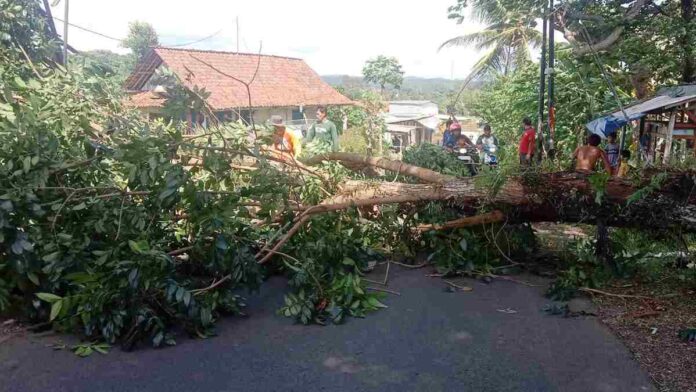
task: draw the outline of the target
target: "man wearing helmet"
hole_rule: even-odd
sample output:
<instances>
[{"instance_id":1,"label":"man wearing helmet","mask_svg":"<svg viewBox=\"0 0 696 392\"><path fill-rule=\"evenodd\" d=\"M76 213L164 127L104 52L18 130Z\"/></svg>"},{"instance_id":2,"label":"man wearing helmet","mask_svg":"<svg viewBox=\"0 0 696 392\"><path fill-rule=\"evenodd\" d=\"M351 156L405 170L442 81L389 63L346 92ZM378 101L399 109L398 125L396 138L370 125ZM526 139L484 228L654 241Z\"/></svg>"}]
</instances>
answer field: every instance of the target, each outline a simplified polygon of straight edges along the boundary
<instances>
[{"instance_id":1,"label":"man wearing helmet","mask_svg":"<svg viewBox=\"0 0 696 392\"><path fill-rule=\"evenodd\" d=\"M458 121L453 121L449 128L443 135L443 147L447 150L452 151L457 145L458 140L462 135L466 140L466 145L473 146L472 141L465 135L461 131L461 126Z\"/></svg>"}]
</instances>

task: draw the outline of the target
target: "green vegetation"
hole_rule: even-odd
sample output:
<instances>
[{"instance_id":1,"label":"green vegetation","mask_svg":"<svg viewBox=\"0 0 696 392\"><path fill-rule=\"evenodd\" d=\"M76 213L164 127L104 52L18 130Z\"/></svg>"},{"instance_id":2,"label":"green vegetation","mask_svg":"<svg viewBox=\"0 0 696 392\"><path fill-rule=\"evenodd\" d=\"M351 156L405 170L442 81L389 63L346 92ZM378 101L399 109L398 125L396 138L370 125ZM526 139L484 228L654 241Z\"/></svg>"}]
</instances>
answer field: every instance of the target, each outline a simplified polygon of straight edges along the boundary
<instances>
[{"instance_id":1,"label":"green vegetation","mask_svg":"<svg viewBox=\"0 0 696 392\"><path fill-rule=\"evenodd\" d=\"M385 88L389 86L397 90L400 88L403 82L403 77L404 71L396 58L381 55L376 58L368 60L365 65L362 72L366 82L375 84L380 87L380 93L384 96Z\"/></svg>"},{"instance_id":2,"label":"green vegetation","mask_svg":"<svg viewBox=\"0 0 696 392\"><path fill-rule=\"evenodd\" d=\"M146 22L138 21L129 22L129 33L122 43L122 47L130 49L137 60L142 59L147 53L150 47L158 46L159 44L158 36L152 25Z\"/></svg>"}]
</instances>

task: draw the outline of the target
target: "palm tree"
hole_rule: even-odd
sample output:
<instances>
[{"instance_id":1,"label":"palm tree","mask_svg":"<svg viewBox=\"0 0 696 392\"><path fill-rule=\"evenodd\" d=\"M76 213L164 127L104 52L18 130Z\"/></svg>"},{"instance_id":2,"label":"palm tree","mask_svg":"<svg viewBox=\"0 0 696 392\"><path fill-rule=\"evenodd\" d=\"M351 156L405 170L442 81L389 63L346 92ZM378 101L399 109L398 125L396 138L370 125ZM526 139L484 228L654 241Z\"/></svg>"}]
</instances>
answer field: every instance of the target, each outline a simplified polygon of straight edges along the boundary
<instances>
[{"instance_id":1,"label":"palm tree","mask_svg":"<svg viewBox=\"0 0 696 392\"><path fill-rule=\"evenodd\" d=\"M476 0L471 3L474 17L487 25L483 30L453 38L443 43L440 48L459 46L473 46L479 50L486 50L485 54L475 65L467 80L484 74L491 73L507 75L514 69L531 60L530 47L536 48L541 45L542 37L540 32L535 29L536 25L535 16L527 10L517 9L505 4L499 0Z\"/></svg>"}]
</instances>

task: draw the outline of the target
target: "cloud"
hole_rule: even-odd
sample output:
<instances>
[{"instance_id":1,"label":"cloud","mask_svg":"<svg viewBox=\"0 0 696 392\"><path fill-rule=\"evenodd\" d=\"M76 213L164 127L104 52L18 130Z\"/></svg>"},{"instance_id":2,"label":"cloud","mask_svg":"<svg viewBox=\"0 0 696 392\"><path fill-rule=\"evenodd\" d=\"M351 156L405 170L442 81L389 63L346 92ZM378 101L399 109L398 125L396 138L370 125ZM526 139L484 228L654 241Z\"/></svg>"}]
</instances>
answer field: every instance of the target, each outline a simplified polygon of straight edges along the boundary
<instances>
[{"instance_id":1,"label":"cloud","mask_svg":"<svg viewBox=\"0 0 696 392\"><path fill-rule=\"evenodd\" d=\"M185 0L127 0L113 1L71 0L70 22L116 37L126 37L129 21L140 20L150 22L159 33L161 43L173 45L194 41L220 30L219 35L190 46L195 48L218 50L237 50L236 17L240 20L240 50L247 52L257 52L262 41L264 53L304 58L319 74L344 74L359 75L366 60L381 54L397 57L408 76L441 77L464 77L476 61L478 52L467 48L446 49L438 52L437 48L446 39L478 29L478 24L459 24L447 19L447 8L456 0L435 0L415 4L400 0L354 0L349 2L332 0L237 0L233 1L199 0L193 3ZM68 41L79 50L108 49L123 52L118 43L71 27ZM62 3L54 9L53 14L62 18Z\"/></svg>"}]
</instances>

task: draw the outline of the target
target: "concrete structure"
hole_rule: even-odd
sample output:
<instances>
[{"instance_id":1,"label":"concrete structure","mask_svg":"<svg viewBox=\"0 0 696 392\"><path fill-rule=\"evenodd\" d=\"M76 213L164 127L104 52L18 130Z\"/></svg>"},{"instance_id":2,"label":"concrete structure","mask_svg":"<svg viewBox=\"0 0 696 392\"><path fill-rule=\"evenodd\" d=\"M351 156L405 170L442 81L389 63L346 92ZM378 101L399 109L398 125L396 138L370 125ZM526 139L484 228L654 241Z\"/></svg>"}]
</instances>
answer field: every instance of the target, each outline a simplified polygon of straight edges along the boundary
<instances>
[{"instance_id":1,"label":"concrete structure","mask_svg":"<svg viewBox=\"0 0 696 392\"><path fill-rule=\"evenodd\" d=\"M405 148L412 145L416 145L433 142L433 135L438 128L440 122L438 118L438 107L435 103L428 101L393 101L389 103L389 112L385 114L385 120L387 127L387 133L391 135L392 140L397 149Z\"/></svg>"}]
</instances>

